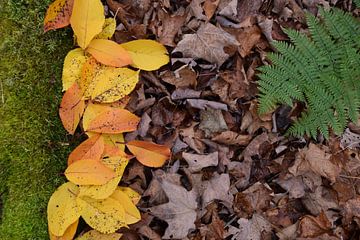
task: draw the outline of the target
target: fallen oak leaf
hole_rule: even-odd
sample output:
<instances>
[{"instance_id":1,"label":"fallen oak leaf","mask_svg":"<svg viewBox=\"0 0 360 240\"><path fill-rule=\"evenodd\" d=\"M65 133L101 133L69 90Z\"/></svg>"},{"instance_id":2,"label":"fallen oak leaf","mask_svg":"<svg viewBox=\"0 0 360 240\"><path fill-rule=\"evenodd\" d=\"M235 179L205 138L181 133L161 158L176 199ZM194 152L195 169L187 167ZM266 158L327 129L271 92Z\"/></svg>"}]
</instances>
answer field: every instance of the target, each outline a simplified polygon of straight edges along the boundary
<instances>
[{"instance_id":1,"label":"fallen oak leaf","mask_svg":"<svg viewBox=\"0 0 360 240\"><path fill-rule=\"evenodd\" d=\"M48 203L47 212L48 226L50 231L53 235L58 237L63 236L68 227L78 220L80 216L80 210L76 202L76 198L79 191L78 187L74 183L68 182L60 186L52 195Z\"/></svg>"},{"instance_id":2,"label":"fallen oak leaf","mask_svg":"<svg viewBox=\"0 0 360 240\"><path fill-rule=\"evenodd\" d=\"M94 135L83 142L71 152L68 158L68 165L70 165L76 161L85 159L92 160L100 160L105 148L104 140L101 134L94 134Z\"/></svg>"},{"instance_id":3,"label":"fallen oak leaf","mask_svg":"<svg viewBox=\"0 0 360 240\"><path fill-rule=\"evenodd\" d=\"M82 98L81 91L77 83L74 83L65 93L63 97L60 105L59 114L64 127L70 134L74 134L75 131L79 123L85 108L85 102Z\"/></svg>"},{"instance_id":4,"label":"fallen oak leaf","mask_svg":"<svg viewBox=\"0 0 360 240\"><path fill-rule=\"evenodd\" d=\"M50 4L46 12L45 18L44 21L44 32L61 28L68 26L70 23L70 19L72 11L74 0L55 0L54 2Z\"/></svg>"},{"instance_id":5,"label":"fallen oak leaf","mask_svg":"<svg viewBox=\"0 0 360 240\"><path fill-rule=\"evenodd\" d=\"M119 233L103 234L95 230L90 230L81 236L75 239L78 240L119 240L122 236L123 235Z\"/></svg>"},{"instance_id":6,"label":"fallen oak leaf","mask_svg":"<svg viewBox=\"0 0 360 240\"><path fill-rule=\"evenodd\" d=\"M106 183L112 179L116 176L114 171L107 167L99 161L89 160L85 160L77 161L68 166L65 172L65 175L69 181L79 185L102 185Z\"/></svg>"},{"instance_id":7,"label":"fallen oak leaf","mask_svg":"<svg viewBox=\"0 0 360 240\"><path fill-rule=\"evenodd\" d=\"M101 32L105 21L104 8L100 0L75 0L72 13L70 20L71 26L77 38L78 45L84 50L89 44L94 37Z\"/></svg>"},{"instance_id":8,"label":"fallen oak leaf","mask_svg":"<svg viewBox=\"0 0 360 240\"><path fill-rule=\"evenodd\" d=\"M132 66L133 66L142 70L151 71L155 70L168 63L169 61L169 57L166 48L158 42L151 40L135 40L119 45L122 47L129 53L133 62Z\"/></svg>"},{"instance_id":9,"label":"fallen oak leaf","mask_svg":"<svg viewBox=\"0 0 360 240\"><path fill-rule=\"evenodd\" d=\"M74 83L81 83L80 79L82 78L82 70L83 66L87 60L87 58L85 55L84 51L80 48L76 48L68 52L68 53L65 58L64 63L62 74L62 79L63 91L65 91L69 89Z\"/></svg>"},{"instance_id":10,"label":"fallen oak leaf","mask_svg":"<svg viewBox=\"0 0 360 240\"><path fill-rule=\"evenodd\" d=\"M57 236L51 233L50 228L49 231L49 236L50 240L73 240L76 233L77 228L79 221L79 219L77 220L67 228L62 236Z\"/></svg>"},{"instance_id":11,"label":"fallen oak leaf","mask_svg":"<svg viewBox=\"0 0 360 240\"><path fill-rule=\"evenodd\" d=\"M84 130L87 131L102 133L114 134L133 131L137 129L137 126L140 120L137 116L124 109L113 108L109 107L104 107L106 111L103 111L98 115L90 122L88 126L84 126Z\"/></svg>"},{"instance_id":12,"label":"fallen oak leaf","mask_svg":"<svg viewBox=\"0 0 360 240\"><path fill-rule=\"evenodd\" d=\"M130 151L137 159L140 162L144 165L150 167L160 167L164 165L165 161L169 159L171 155L171 152L169 148L163 145L159 145L151 142L141 141L133 140L135 141L131 141L126 144L127 147Z\"/></svg>"},{"instance_id":13,"label":"fallen oak leaf","mask_svg":"<svg viewBox=\"0 0 360 240\"><path fill-rule=\"evenodd\" d=\"M105 65L116 67L122 67L130 64L133 62L131 58L129 53L120 45L113 41L105 39L95 39L90 42L90 43L87 48L86 51L92 55L96 60Z\"/></svg>"}]
</instances>

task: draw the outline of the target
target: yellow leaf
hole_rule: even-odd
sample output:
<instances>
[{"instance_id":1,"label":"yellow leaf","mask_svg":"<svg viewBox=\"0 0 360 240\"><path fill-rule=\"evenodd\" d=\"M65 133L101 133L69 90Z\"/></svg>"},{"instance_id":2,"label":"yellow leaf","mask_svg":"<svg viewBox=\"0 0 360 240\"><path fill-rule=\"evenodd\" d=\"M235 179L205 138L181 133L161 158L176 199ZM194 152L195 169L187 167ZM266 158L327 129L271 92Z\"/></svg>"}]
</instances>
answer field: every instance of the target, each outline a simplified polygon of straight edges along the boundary
<instances>
[{"instance_id":1,"label":"yellow leaf","mask_svg":"<svg viewBox=\"0 0 360 240\"><path fill-rule=\"evenodd\" d=\"M85 108L85 103L82 99L81 91L77 83L74 83L65 93L63 97L60 105L59 114L64 127L70 134L74 134L75 131L79 123Z\"/></svg>"},{"instance_id":2,"label":"yellow leaf","mask_svg":"<svg viewBox=\"0 0 360 240\"><path fill-rule=\"evenodd\" d=\"M80 48L76 48L76 49L69 51L66 57L65 57L62 75L63 89L63 91L65 91L71 87L75 82L79 83L81 78L82 72L82 68L85 62L86 62L86 58L84 54L84 51Z\"/></svg>"},{"instance_id":3,"label":"yellow leaf","mask_svg":"<svg viewBox=\"0 0 360 240\"><path fill-rule=\"evenodd\" d=\"M105 21L104 13L104 9L101 0L74 0L74 4L72 14L70 21L73 30L77 38L78 45L83 49L87 47L93 38L102 31L102 27Z\"/></svg>"},{"instance_id":4,"label":"yellow leaf","mask_svg":"<svg viewBox=\"0 0 360 240\"><path fill-rule=\"evenodd\" d=\"M107 65L115 67L122 67L131 64L132 62L131 58L128 52L120 45L113 41L104 39L95 39L93 40L92 40L87 49L87 53L88 51L96 60L105 65Z\"/></svg>"},{"instance_id":5,"label":"yellow leaf","mask_svg":"<svg viewBox=\"0 0 360 240\"><path fill-rule=\"evenodd\" d=\"M157 42L152 40L135 40L119 45L128 51L130 55L133 62L133 66L140 69L144 70L149 71L155 70L168 63L169 62L169 58L167 50L164 46Z\"/></svg>"},{"instance_id":6,"label":"yellow leaf","mask_svg":"<svg viewBox=\"0 0 360 240\"><path fill-rule=\"evenodd\" d=\"M102 185L113 179L116 175L114 171L107 167L99 161L89 160L81 160L73 163L66 169L65 174L68 180L76 184L81 185Z\"/></svg>"},{"instance_id":7,"label":"yellow leaf","mask_svg":"<svg viewBox=\"0 0 360 240\"><path fill-rule=\"evenodd\" d=\"M48 7L44 21L44 31L47 32L47 31L56 29L64 27L70 24L70 19L74 0L56 0Z\"/></svg>"},{"instance_id":8,"label":"yellow leaf","mask_svg":"<svg viewBox=\"0 0 360 240\"><path fill-rule=\"evenodd\" d=\"M54 233L53 235L49 229L49 236L50 240L72 240L74 237L76 233L77 228L79 220L76 220L75 222L68 227L62 236L55 236Z\"/></svg>"},{"instance_id":9,"label":"yellow leaf","mask_svg":"<svg viewBox=\"0 0 360 240\"><path fill-rule=\"evenodd\" d=\"M76 161L87 159L90 160L100 160L102 155L104 151L105 145L104 140L101 134L93 134L93 136L89 138L85 141L83 142L77 147L72 151L68 158L68 165L70 165Z\"/></svg>"},{"instance_id":10,"label":"yellow leaf","mask_svg":"<svg viewBox=\"0 0 360 240\"><path fill-rule=\"evenodd\" d=\"M126 157L120 156L114 156L116 157L111 157L104 159L103 160L103 164L116 172L116 177L110 180L110 181L103 185L97 186L92 186L80 185L79 187L80 191L79 196L85 196L90 197L96 199L103 199L109 197L115 190L119 183L121 179L125 169L128 163L128 159Z\"/></svg>"},{"instance_id":11,"label":"yellow leaf","mask_svg":"<svg viewBox=\"0 0 360 240\"><path fill-rule=\"evenodd\" d=\"M77 221L80 216L80 210L77 204L76 199L77 195L79 191L78 187L74 184L70 182L67 182L60 186L52 195L48 203L47 211L47 215L48 219L49 229L52 234L56 236L63 236L68 227L76 221Z\"/></svg>"},{"instance_id":12,"label":"yellow leaf","mask_svg":"<svg viewBox=\"0 0 360 240\"><path fill-rule=\"evenodd\" d=\"M138 82L139 78L139 71L136 71L126 68L105 67L99 71L96 75L93 81L96 83L91 91L91 98L99 102L104 102L104 103L117 101L132 92Z\"/></svg>"},{"instance_id":13,"label":"yellow leaf","mask_svg":"<svg viewBox=\"0 0 360 240\"><path fill-rule=\"evenodd\" d=\"M77 202L81 208L81 216L89 226L98 231L102 233L113 233L122 227L126 226L125 217L125 212L124 208L122 204L116 200L110 197L102 200L98 200L86 197L81 197L83 198L78 197Z\"/></svg>"},{"instance_id":14,"label":"yellow leaf","mask_svg":"<svg viewBox=\"0 0 360 240\"><path fill-rule=\"evenodd\" d=\"M95 230L90 230L81 236L76 239L77 240L119 240L122 236L122 234L118 233L107 234L103 234Z\"/></svg>"},{"instance_id":15,"label":"yellow leaf","mask_svg":"<svg viewBox=\"0 0 360 240\"><path fill-rule=\"evenodd\" d=\"M118 189L126 194L127 194L134 204L136 204L140 201L141 197L139 193L138 193L134 190L128 187L118 187Z\"/></svg>"},{"instance_id":16,"label":"yellow leaf","mask_svg":"<svg viewBox=\"0 0 360 240\"><path fill-rule=\"evenodd\" d=\"M97 104L89 103L86 109L85 110L82 123L83 123L83 127L85 130L88 129L90 124L97 116L102 114L112 109L111 107L102 105L103 104ZM89 136L90 138L90 135Z\"/></svg>"},{"instance_id":17,"label":"yellow leaf","mask_svg":"<svg viewBox=\"0 0 360 240\"><path fill-rule=\"evenodd\" d=\"M114 33L116 29L116 22L115 18L106 18L103 27L102 32L97 35L96 38L99 39L110 39Z\"/></svg>"},{"instance_id":18,"label":"yellow leaf","mask_svg":"<svg viewBox=\"0 0 360 240\"><path fill-rule=\"evenodd\" d=\"M95 76L101 67L100 63L97 62L93 57L89 57L83 65L81 73L80 83L79 84L83 95L83 99L86 100L90 99L92 89L93 89L96 82L93 81Z\"/></svg>"},{"instance_id":19,"label":"yellow leaf","mask_svg":"<svg viewBox=\"0 0 360 240\"><path fill-rule=\"evenodd\" d=\"M117 200L118 201L122 204L125 210L125 218L126 224L133 224L137 222L141 219L141 216L139 211L132 201L128 195L119 189L116 189L112 195L110 197Z\"/></svg>"},{"instance_id":20,"label":"yellow leaf","mask_svg":"<svg viewBox=\"0 0 360 240\"><path fill-rule=\"evenodd\" d=\"M126 144L126 145L132 154L144 165L150 167L161 167L165 162L165 161L169 159L171 155L171 152L169 148L163 145L159 145L151 142L144 141L140 141L134 140L136 141L131 141Z\"/></svg>"}]
</instances>

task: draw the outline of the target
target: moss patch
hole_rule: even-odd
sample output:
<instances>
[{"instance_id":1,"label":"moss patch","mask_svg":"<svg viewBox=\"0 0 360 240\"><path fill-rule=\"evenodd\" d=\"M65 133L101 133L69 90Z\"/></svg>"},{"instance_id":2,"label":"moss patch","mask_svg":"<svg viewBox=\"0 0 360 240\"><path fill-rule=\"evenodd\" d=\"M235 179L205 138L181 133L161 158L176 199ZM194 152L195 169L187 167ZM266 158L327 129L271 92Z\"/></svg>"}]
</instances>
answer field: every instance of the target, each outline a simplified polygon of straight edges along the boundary
<instances>
[{"instance_id":1,"label":"moss patch","mask_svg":"<svg viewBox=\"0 0 360 240\"><path fill-rule=\"evenodd\" d=\"M42 27L44 13L51 0L2 0L0 6L0 137L0 239L4 240L41 239L48 239L47 233L46 212L47 201L52 193L65 179L61 174L65 168L66 160L69 150L66 133L62 126L57 113L59 103L61 99L61 72L63 59L72 45L70 30L63 30L43 34Z\"/></svg>"}]
</instances>

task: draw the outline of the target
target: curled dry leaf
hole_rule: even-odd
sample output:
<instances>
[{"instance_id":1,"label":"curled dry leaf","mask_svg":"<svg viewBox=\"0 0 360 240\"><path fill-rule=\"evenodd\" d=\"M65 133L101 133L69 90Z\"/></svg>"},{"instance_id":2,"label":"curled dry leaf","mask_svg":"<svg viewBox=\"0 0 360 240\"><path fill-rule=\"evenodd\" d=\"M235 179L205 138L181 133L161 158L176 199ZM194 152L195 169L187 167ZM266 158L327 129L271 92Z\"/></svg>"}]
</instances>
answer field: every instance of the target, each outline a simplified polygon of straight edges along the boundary
<instances>
[{"instance_id":1,"label":"curled dry leaf","mask_svg":"<svg viewBox=\"0 0 360 240\"><path fill-rule=\"evenodd\" d=\"M72 29L77 38L77 42L80 47L84 49L88 46L93 38L102 31L103 26L105 21L104 12L104 8L100 0L76 0L74 3L73 9L70 21Z\"/></svg>"},{"instance_id":2,"label":"curled dry leaf","mask_svg":"<svg viewBox=\"0 0 360 240\"><path fill-rule=\"evenodd\" d=\"M62 236L57 236L51 233L50 228L49 231L49 236L50 240L73 240L76 233L77 227L78 227L79 219L72 224L68 227Z\"/></svg>"},{"instance_id":3,"label":"curled dry leaf","mask_svg":"<svg viewBox=\"0 0 360 240\"><path fill-rule=\"evenodd\" d=\"M75 131L79 123L85 108L85 103L82 99L81 91L77 83L74 83L65 93L63 97L60 105L59 114L64 127L70 134L74 134Z\"/></svg>"},{"instance_id":4,"label":"curled dry leaf","mask_svg":"<svg viewBox=\"0 0 360 240\"><path fill-rule=\"evenodd\" d=\"M96 76L91 80L94 82L89 85L88 90L91 94L91 98L96 101L105 103L114 102L124 97L133 91L139 79L139 71L136 71L126 68L102 67L96 74Z\"/></svg>"},{"instance_id":5,"label":"curled dry leaf","mask_svg":"<svg viewBox=\"0 0 360 240\"><path fill-rule=\"evenodd\" d=\"M203 168L211 166L217 166L218 164L219 155L218 152L214 152L206 155L193 154L184 152L183 151L182 156L186 161L189 165L189 169L191 172L195 172L199 171Z\"/></svg>"},{"instance_id":6,"label":"curled dry leaf","mask_svg":"<svg viewBox=\"0 0 360 240\"><path fill-rule=\"evenodd\" d=\"M56 236L63 236L68 227L72 224L77 221L80 216L80 210L76 202L76 197L79 191L78 187L74 183L68 182L60 186L53 194L50 198L47 209L47 215L48 219L49 229L52 234Z\"/></svg>"},{"instance_id":7,"label":"curled dry leaf","mask_svg":"<svg viewBox=\"0 0 360 240\"><path fill-rule=\"evenodd\" d=\"M164 165L165 161L169 159L171 155L171 152L169 148L165 146L156 144L151 142L140 141L134 140L136 141L131 141L126 144L126 145L132 154L144 165L150 167L160 167Z\"/></svg>"},{"instance_id":8,"label":"curled dry leaf","mask_svg":"<svg viewBox=\"0 0 360 240\"><path fill-rule=\"evenodd\" d=\"M133 62L133 66L142 70L151 71L156 70L169 62L169 57L166 48L158 42L151 40L135 40L125 43L121 44L122 47L127 50L130 55Z\"/></svg>"},{"instance_id":9,"label":"curled dry leaf","mask_svg":"<svg viewBox=\"0 0 360 240\"><path fill-rule=\"evenodd\" d=\"M80 79L82 78L82 68L87 59L84 52L81 48L76 48L76 49L69 51L65 58L64 63L62 75L63 92L69 89L74 83L81 83Z\"/></svg>"},{"instance_id":10,"label":"curled dry leaf","mask_svg":"<svg viewBox=\"0 0 360 240\"><path fill-rule=\"evenodd\" d=\"M90 160L100 160L102 155L103 154L105 145L104 144L104 140L101 134L93 134L93 136L83 142L77 147L72 151L68 158L68 165L70 165L76 161L81 160L87 159Z\"/></svg>"},{"instance_id":11,"label":"curled dry leaf","mask_svg":"<svg viewBox=\"0 0 360 240\"><path fill-rule=\"evenodd\" d=\"M244 135L231 131L225 131L212 138L213 141L224 144L232 145L236 145L245 146L249 143L251 139L251 135Z\"/></svg>"},{"instance_id":12,"label":"curled dry leaf","mask_svg":"<svg viewBox=\"0 0 360 240\"><path fill-rule=\"evenodd\" d=\"M103 234L102 233L95 230L90 230L81 236L76 239L77 240L119 240L122 236L123 235L119 233Z\"/></svg>"},{"instance_id":13,"label":"curled dry leaf","mask_svg":"<svg viewBox=\"0 0 360 240\"><path fill-rule=\"evenodd\" d=\"M72 11L74 0L56 0L51 4L50 4L47 10L44 21L44 32L68 26L70 23L70 19Z\"/></svg>"},{"instance_id":14,"label":"curled dry leaf","mask_svg":"<svg viewBox=\"0 0 360 240\"><path fill-rule=\"evenodd\" d=\"M128 52L120 45L113 41L105 39L95 39L91 41L86 50L88 52L98 61L103 64L110 66L117 67L122 67L131 64L132 62L131 58Z\"/></svg>"},{"instance_id":15,"label":"curled dry leaf","mask_svg":"<svg viewBox=\"0 0 360 240\"><path fill-rule=\"evenodd\" d=\"M81 185L102 185L106 183L112 179L116 176L114 172L99 161L89 160L80 160L82 161L77 161L72 164L66 169L65 174L68 180L76 184Z\"/></svg>"},{"instance_id":16,"label":"curled dry leaf","mask_svg":"<svg viewBox=\"0 0 360 240\"><path fill-rule=\"evenodd\" d=\"M89 131L101 133L115 134L120 133L133 131L137 129L137 126L140 120L137 116L124 109L115 108L104 106L98 105L99 108L104 107L100 114L93 118L88 124L88 125L84 123L84 130ZM85 120L85 117L89 118L91 116L84 116L84 122L89 120Z\"/></svg>"},{"instance_id":17,"label":"curled dry leaf","mask_svg":"<svg viewBox=\"0 0 360 240\"><path fill-rule=\"evenodd\" d=\"M123 205L118 201L110 197L105 199L100 200L96 200L91 198L86 197L78 198L76 200L81 209L81 216L89 226L98 231L106 234L113 233L122 227L126 226L125 217L125 211Z\"/></svg>"}]
</instances>

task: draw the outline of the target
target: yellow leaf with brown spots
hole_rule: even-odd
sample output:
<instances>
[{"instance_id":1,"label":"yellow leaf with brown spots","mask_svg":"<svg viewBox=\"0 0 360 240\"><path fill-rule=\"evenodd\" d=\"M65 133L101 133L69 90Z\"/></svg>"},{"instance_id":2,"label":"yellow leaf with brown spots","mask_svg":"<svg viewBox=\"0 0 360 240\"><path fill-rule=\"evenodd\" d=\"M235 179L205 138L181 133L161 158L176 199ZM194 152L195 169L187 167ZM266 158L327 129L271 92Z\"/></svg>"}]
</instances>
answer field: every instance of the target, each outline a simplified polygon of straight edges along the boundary
<instances>
[{"instance_id":1,"label":"yellow leaf with brown spots","mask_svg":"<svg viewBox=\"0 0 360 240\"><path fill-rule=\"evenodd\" d=\"M77 240L119 240L122 236L123 235L119 233L103 234L95 230L90 230L81 236L76 239Z\"/></svg>"},{"instance_id":2,"label":"yellow leaf with brown spots","mask_svg":"<svg viewBox=\"0 0 360 240\"><path fill-rule=\"evenodd\" d=\"M74 83L80 83L80 80L82 76L82 70L83 66L87 59L84 52L81 48L77 48L68 52L68 53L65 58L64 63L62 75L63 91L65 91L69 89Z\"/></svg>"},{"instance_id":3,"label":"yellow leaf with brown spots","mask_svg":"<svg viewBox=\"0 0 360 240\"><path fill-rule=\"evenodd\" d=\"M95 38L98 39L110 39L114 33L116 29L116 22L115 18L106 18L103 27L102 32L98 34Z\"/></svg>"},{"instance_id":4,"label":"yellow leaf with brown spots","mask_svg":"<svg viewBox=\"0 0 360 240\"><path fill-rule=\"evenodd\" d=\"M49 236L50 240L72 240L74 237L76 233L77 228L79 221L80 220L76 220L75 222L68 227L62 236L57 236L51 233L50 228L49 231Z\"/></svg>"},{"instance_id":5,"label":"yellow leaf with brown spots","mask_svg":"<svg viewBox=\"0 0 360 240\"><path fill-rule=\"evenodd\" d=\"M44 21L44 32L68 26L70 23L70 19L72 11L74 0L55 0L54 2L50 4L47 10Z\"/></svg>"},{"instance_id":6,"label":"yellow leaf with brown spots","mask_svg":"<svg viewBox=\"0 0 360 240\"><path fill-rule=\"evenodd\" d=\"M141 219L141 216L139 211L128 195L118 188L114 192L110 197L117 200L118 201L122 204L125 210L125 218L126 224L133 224L137 222Z\"/></svg>"}]
</instances>

